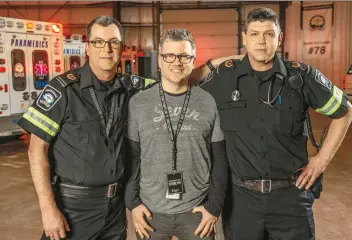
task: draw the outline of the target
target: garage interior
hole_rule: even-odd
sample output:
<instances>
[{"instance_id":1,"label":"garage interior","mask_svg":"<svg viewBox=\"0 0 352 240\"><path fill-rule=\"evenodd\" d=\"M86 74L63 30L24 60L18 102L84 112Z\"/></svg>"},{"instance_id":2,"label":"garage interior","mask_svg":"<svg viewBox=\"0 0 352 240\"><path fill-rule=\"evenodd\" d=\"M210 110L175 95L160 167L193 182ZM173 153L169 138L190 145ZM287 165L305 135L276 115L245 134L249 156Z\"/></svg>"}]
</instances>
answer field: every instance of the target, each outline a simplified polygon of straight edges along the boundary
<instances>
[{"instance_id":1,"label":"garage interior","mask_svg":"<svg viewBox=\"0 0 352 240\"><path fill-rule=\"evenodd\" d=\"M112 15L121 22L124 29L124 44L128 47L134 46L143 51L150 51L157 50L160 35L165 28L183 27L191 31L197 43L197 53L196 66L204 64L207 60L230 55L244 54L245 50L241 38L241 32L244 26L243 21L248 12L257 7L268 7L272 9L279 15L284 35L284 42L278 52L282 56L288 59L310 64L318 69L338 87L342 87L344 74L352 62L352 2L348 1L335 2L333 11L332 46L332 57L328 59L320 59L308 60L303 58L302 47L302 32L299 14L301 7L301 2L289 1L244 2L236 1L163 1L159 2L143 1L124 2L98 1L2 1L0 5L0 18L5 17L55 22L63 24L64 35L78 34L85 35L85 27L96 15ZM6 240L18 239L31 240L38 239L42 232L41 217L37 199L30 175L27 153L29 141L28 134L21 137L0 137L0 238ZM351 126L340 148L326 170L324 176L324 188L321 198L314 203L314 211L317 233L316 239L323 240L343 240L352 239L352 177L350 173L352 168L352 128ZM319 139L324 129L328 128L331 120L312 111L311 112L313 131L315 138ZM128 240L136 240L132 222L128 223ZM308 143L309 156L314 156L316 152L312 145ZM223 239L219 225L217 239Z\"/></svg>"}]
</instances>

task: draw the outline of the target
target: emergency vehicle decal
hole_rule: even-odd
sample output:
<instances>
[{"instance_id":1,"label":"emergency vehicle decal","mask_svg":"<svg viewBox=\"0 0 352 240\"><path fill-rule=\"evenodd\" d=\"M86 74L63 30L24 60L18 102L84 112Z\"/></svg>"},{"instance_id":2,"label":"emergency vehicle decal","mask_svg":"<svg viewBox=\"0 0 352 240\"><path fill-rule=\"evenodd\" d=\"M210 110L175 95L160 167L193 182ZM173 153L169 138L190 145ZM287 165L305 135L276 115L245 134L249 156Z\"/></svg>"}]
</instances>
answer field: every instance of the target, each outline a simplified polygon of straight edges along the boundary
<instances>
[{"instance_id":1,"label":"emergency vehicle decal","mask_svg":"<svg viewBox=\"0 0 352 240\"><path fill-rule=\"evenodd\" d=\"M22 63L16 63L15 67L14 68L14 74L13 74L15 78L24 77L25 75L24 67Z\"/></svg>"},{"instance_id":2,"label":"emergency vehicle decal","mask_svg":"<svg viewBox=\"0 0 352 240\"><path fill-rule=\"evenodd\" d=\"M48 45L48 41L44 40L42 41L38 40L34 40L18 39L13 39L15 38L11 39L11 46L20 47L25 47L42 48L48 48L49 44Z\"/></svg>"},{"instance_id":3,"label":"emergency vehicle decal","mask_svg":"<svg viewBox=\"0 0 352 240\"><path fill-rule=\"evenodd\" d=\"M47 85L43 90L37 100L37 103L38 107L39 107L45 111L47 111L51 109L59 100L61 97L62 96L60 92L53 87L49 85Z\"/></svg>"},{"instance_id":4,"label":"emergency vehicle decal","mask_svg":"<svg viewBox=\"0 0 352 240\"><path fill-rule=\"evenodd\" d=\"M48 74L48 68L46 64L42 61L39 61L39 62L35 64L35 75L41 80L43 80L45 76L49 75Z\"/></svg>"}]
</instances>

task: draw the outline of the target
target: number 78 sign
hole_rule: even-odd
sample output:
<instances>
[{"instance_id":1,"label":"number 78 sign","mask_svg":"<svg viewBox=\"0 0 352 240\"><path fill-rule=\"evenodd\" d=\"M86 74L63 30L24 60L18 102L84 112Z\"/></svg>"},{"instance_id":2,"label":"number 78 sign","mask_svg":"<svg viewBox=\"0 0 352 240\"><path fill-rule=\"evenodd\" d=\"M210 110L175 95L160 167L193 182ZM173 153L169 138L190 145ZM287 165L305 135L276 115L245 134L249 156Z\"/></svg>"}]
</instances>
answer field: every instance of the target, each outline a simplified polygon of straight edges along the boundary
<instances>
[{"instance_id":1,"label":"number 78 sign","mask_svg":"<svg viewBox=\"0 0 352 240\"><path fill-rule=\"evenodd\" d=\"M326 4L328 5L312 6L303 6L303 59L327 59L331 58L332 40L332 4Z\"/></svg>"}]
</instances>

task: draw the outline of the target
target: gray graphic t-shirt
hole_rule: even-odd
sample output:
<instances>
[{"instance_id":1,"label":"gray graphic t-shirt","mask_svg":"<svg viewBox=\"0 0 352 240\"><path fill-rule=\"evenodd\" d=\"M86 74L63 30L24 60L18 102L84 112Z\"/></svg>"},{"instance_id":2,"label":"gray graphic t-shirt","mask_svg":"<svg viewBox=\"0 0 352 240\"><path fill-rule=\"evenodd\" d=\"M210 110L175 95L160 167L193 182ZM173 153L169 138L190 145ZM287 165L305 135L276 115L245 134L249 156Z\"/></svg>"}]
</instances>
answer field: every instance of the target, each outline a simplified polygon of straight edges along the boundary
<instances>
[{"instance_id":1,"label":"gray graphic t-shirt","mask_svg":"<svg viewBox=\"0 0 352 240\"><path fill-rule=\"evenodd\" d=\"M203 201L206 196L210 181L211 159L211 142L223 141L224 137L220 127L219 117L215 102L212 96L207 92L198 87L192 87L192 90L188 107L182 127L177 140L177 170L183 172L184 190L181 200L166 199L167 187L167 179L166 174L172 172L172 149L173 145L167 128L159 93L159 85L157 84L151 88L132 97L129 104L129 111L127 136L129 139L140 143L141 159L140 197L143 203L153 212L172 214L186 212L197 206ZM166 100L174 131L176 130L181 111L186 94L176 95L165 93Z\"/></svg>"}]
</instances>

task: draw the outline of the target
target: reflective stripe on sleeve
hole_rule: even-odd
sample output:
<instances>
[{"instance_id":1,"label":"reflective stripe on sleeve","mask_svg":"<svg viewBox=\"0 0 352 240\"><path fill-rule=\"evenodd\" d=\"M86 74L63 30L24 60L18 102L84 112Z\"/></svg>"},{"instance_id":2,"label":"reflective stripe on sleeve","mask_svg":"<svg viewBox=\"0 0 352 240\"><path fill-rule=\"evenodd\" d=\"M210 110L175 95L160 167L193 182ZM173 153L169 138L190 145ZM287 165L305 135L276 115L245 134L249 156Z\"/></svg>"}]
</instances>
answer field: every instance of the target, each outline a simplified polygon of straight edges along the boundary
<instances>
[{"instance_id":1,"label":"reflective stripe on sleeve","mask_svg":"<svg viewBox=\"0 0 352 240\"><path fill-rule=\"evenodd\" d=\"M28 111L23 115L23 119L24 118L51 136L55 136L58 133L60 126L55 122L34 108L33 107L29 107Z\"/></svg>"},{"instance_id":2,"label":"reflective stripe on sleeve","mask_svg":"<svg viewBox=\"0 0 352 240\"><path fill-rule=\"evenodd\" d=\"M329 116L333 114L338 110L341 105L343 96L343 92L338 88L335 85L333 88L333 93L331 97L328 101L323 107L316 109L317 112L325 115Z\"/></svg>"}]
</instances>

